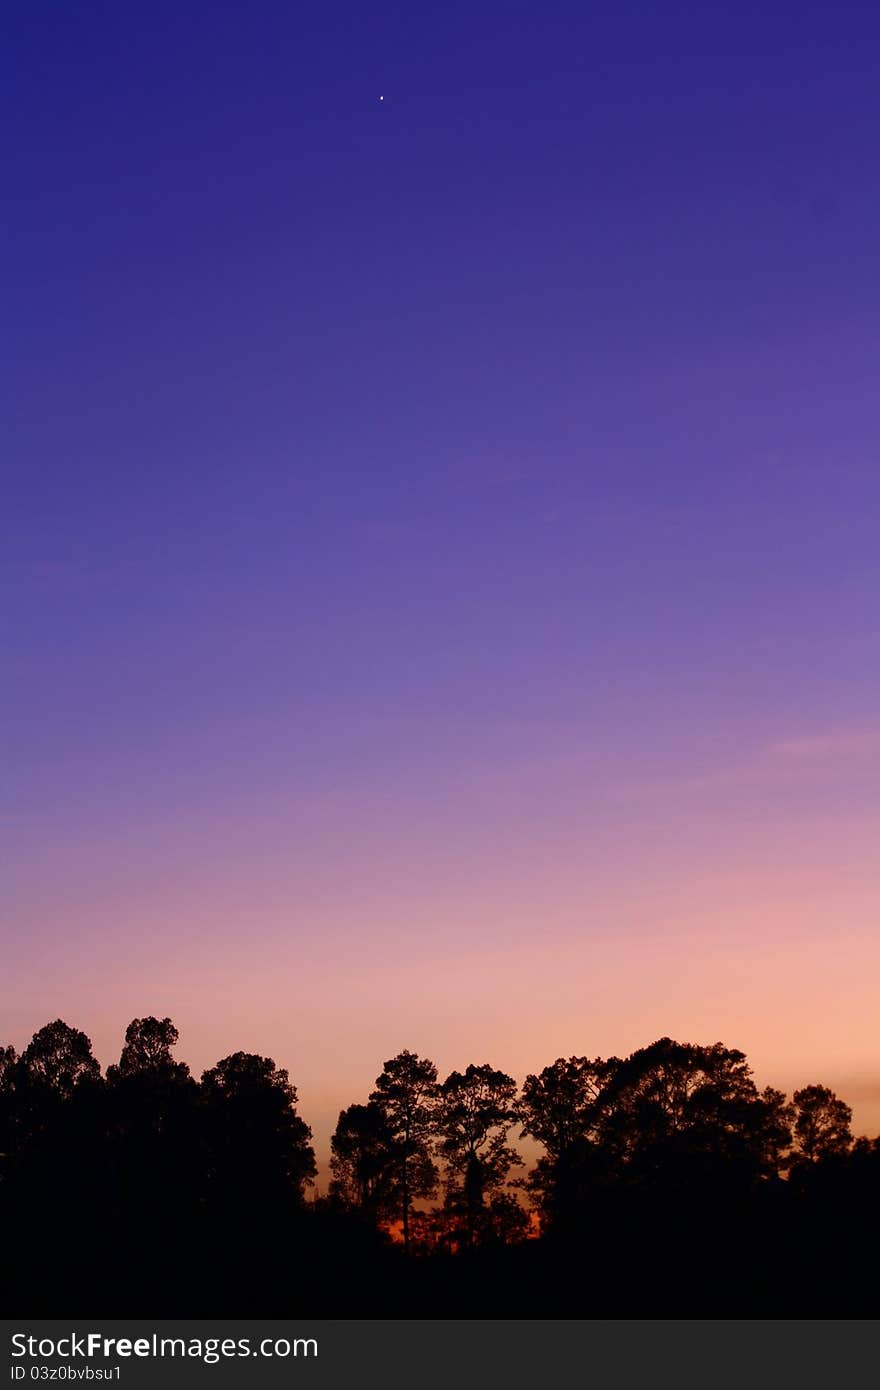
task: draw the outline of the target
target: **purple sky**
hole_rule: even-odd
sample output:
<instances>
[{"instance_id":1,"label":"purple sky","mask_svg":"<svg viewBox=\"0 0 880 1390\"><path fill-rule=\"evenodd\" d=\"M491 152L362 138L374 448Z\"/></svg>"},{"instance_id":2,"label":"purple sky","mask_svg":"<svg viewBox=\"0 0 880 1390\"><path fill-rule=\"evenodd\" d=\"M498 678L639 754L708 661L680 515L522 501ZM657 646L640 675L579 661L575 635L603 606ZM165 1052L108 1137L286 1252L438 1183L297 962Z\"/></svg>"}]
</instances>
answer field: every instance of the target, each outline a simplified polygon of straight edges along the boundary
<instances>
[{"instance_id":1,"label":"purple sky","mask_svg":"<svg viewBox=\"0 0 880 1390\"><path fill-rule=\"evenodd\" d=\"M239 1046L273 1053L312 1097L317 1131L403 1046L434 1052L448 1068L486 1059L521 1073L566 1052L621 1051L665 1032L747 1047L763 1080L833 1082L880 1127L878 944L880 375L880 20L876 7L533 4L48 4L35 0L7 16L3 63L2 612L3 973L0 1021L17 1045L57 1013L87 1030L108 1062L133 1014L172 1012L199 1066Z\"/></svg>"}]
</instances>

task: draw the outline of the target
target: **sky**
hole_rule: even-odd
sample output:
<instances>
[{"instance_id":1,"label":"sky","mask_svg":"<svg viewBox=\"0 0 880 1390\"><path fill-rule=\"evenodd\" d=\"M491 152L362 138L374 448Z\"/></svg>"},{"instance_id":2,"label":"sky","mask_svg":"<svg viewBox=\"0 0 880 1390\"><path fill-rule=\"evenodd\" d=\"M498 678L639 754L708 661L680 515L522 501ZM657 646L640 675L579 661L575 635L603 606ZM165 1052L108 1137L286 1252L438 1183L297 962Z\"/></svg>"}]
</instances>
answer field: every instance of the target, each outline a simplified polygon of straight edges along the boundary
<instances>
[{"instance_id":1,"label":"sky","mask_svg":"<svg viewBox=\"0 0 880 1390\"><path fill-rule=\"evenodd\" d=\"M195 1072L238 1048L270 1055L289 1070L323 1157L339 1108L366 1095L385 1059L407 1046L448 1070L487 1060L521 1078L563 1054L620 1055L663 1035L745 1049L761 1085L830 1084L854 1106L857 1132L880 1131L880 633L880 279L880 18L875 6L529 3L94 3L73 6L32 0L7 12L2 59L0 697L2 852L0 1034L18 1046L58 1015L88 1033L103 1064L116 1060L131 1017L170 1014Z\"/></svg>"}]
</instances>

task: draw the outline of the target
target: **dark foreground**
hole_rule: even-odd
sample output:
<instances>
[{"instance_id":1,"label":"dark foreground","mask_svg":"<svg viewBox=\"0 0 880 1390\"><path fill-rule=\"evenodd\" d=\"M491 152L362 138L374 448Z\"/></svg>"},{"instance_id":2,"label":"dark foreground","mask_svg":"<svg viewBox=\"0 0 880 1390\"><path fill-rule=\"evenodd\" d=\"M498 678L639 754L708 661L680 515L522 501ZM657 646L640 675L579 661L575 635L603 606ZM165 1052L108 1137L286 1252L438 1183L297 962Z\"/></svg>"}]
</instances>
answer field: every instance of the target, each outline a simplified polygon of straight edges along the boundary
<instances>
[{"instance_id":1,"label":"dark foreground","mask_svg":"<svg viewBox=\"0 0 880 1390\"><path fill-rule=\"evenodd\" d=\"M641 1209L638 1202L599 1205L579 1229L504 1247L410 1257L349 1217L310 1209L264 1224L267 1213L214 1214L211 1219L163 1220L153 1211L128 1212L124 1221L87 1204L72 1210L48 1197L40 1210L5 1208L2 1302L5 1315L44 1316L206 1317L211 1316L422 1318L768 1317L847 1318L877 1315L876 1254L880 1229L876 1194L870 1206L854 1191L815 1194L808 1200L780 1190L723 1208L695 1195Z\"/></svg>"}]
</instances>

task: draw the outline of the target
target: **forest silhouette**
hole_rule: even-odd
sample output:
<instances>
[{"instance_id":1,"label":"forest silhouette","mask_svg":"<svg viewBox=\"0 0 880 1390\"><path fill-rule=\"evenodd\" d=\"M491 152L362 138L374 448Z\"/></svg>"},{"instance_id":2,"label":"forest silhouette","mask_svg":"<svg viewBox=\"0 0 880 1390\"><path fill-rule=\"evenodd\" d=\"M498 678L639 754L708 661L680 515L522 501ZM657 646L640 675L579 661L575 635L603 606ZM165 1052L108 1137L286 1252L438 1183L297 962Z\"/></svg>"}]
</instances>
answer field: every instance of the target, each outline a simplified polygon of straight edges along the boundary
<instances>
[{"instance_id":1,"label":"forest silhouette","mask_svg":"<svg viewBox=\"0 0 880 1390\"><path fill-rule=\"evenodd\" d=\"M341 1111L333 1138L329 1192L316 1197L313 1141L288 1073L269 1058L236 1051L196 1078L173 1056L179 1033L171 1020L146 1017L129 1024L118 1063L102 1074L87 1035L58 1019L38 1031L21 1055L0 1047L0 1228L3 1232L2 1299L6 1314L65 1316L577 1317L858 1316L875 1312L873 1282L864 1271L880 1236L880 1139L853 1138L850 1108L826 1086L809 1085L791 1095L757 1087L743 1052L660 1039L625 1058L563 1057L518 1083L486 1063L439 1078L434 1062L406 1050L384 1063L371 1093ZM515 1140L524 1138L538 1156L529 1167Z\"/></svg>"}]
</instances>

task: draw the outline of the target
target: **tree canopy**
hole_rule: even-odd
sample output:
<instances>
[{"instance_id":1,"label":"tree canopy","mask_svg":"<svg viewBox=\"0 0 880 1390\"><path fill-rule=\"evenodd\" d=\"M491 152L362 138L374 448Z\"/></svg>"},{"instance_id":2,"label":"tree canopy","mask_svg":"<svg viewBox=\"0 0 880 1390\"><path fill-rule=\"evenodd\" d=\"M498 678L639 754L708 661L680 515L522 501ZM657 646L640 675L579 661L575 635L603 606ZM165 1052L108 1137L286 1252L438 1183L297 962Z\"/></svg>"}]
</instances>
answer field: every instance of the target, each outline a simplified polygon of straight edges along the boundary
<instances>
[{"instance_id":1,"label":"tree canopy","mask_svg":"<svg viewBox=\"0 0 880 1390\"><path fill-rule=\"evenodd\" d=\"M130 1021L119 1058L103 1078L87 1034L58 1019L37 1031L20 1056L11 1044L0 1048L0 1219L24 1281L39 1286L40 1252L93 1245L108 1253L108 1267L126 1269L124 1288L177 1288L177 1309L187 1286L208 1289L214 1310L244 1270L256 1312L286 1283L291 1262L308 1259L335 1281L348 1269L355 1299L392 1278L391 1254L414 1265L437 1258L437 1279L460 1282L467 1316L486 1307L484 1287L465 1271L528 1268L536 1259L556 1286L556 1309L582 1316L576 1296L586 1266L609 1281L660 1278L675 1250L681 1252L680 1274L709 1264L755 1278L754 1249L761 1248L770 1271L778 1249L789 1249L803 1289L818 1278L817 1233L870 1227L880 1194L880 1140L853 1139L851 1107L826 1085L806 1085L789 1097L770 1087L759 1090L744 1053L721 1043L695 1044L664 1037L623 1057L562 1056L522 1082L488 1062L471 1063L440 1078L433 1060L406 1049L385 1062L368 1096L342 1109L331 1141L329 1193L316 1196L317 1161L295 1084L273 1057L234 1051L194 1078L175 1054L179 1031L169 1017L147 1016ZM395 1307L406 1304L408 1281L401 1275Z\"/></svg>"}]
</instances>

